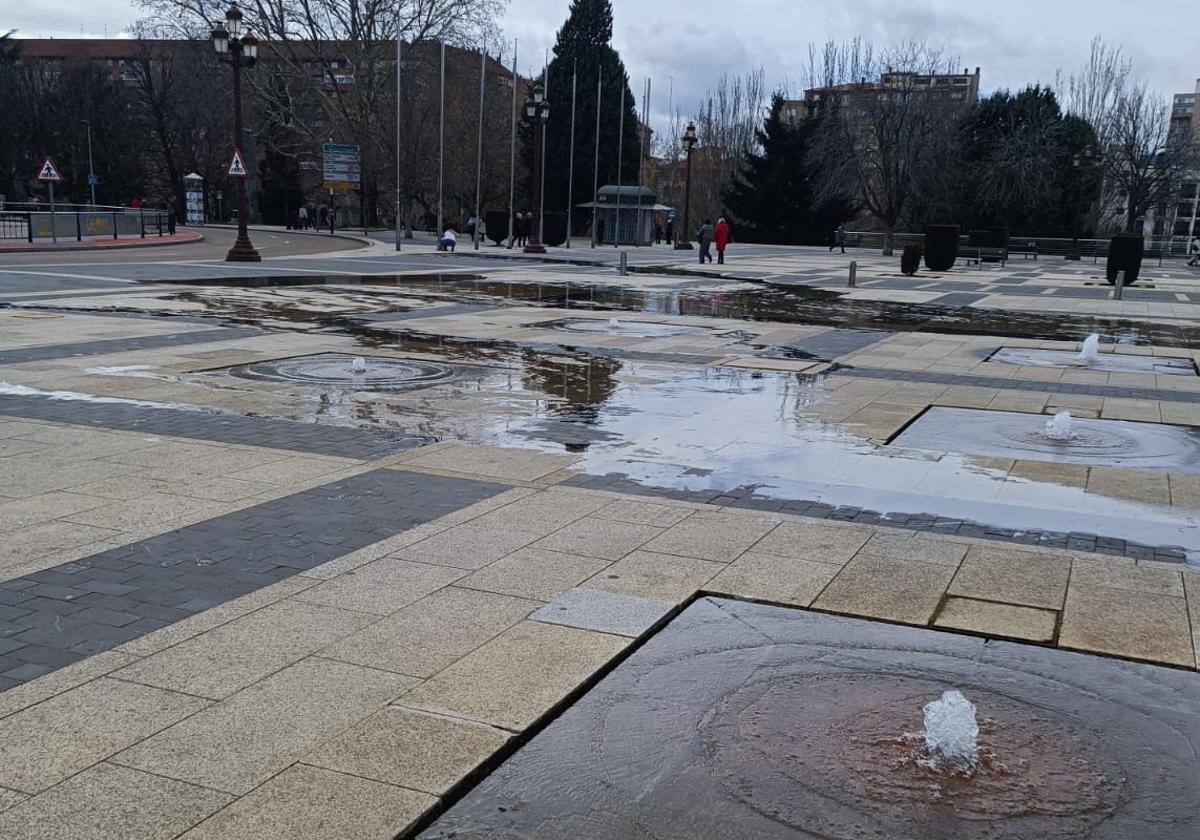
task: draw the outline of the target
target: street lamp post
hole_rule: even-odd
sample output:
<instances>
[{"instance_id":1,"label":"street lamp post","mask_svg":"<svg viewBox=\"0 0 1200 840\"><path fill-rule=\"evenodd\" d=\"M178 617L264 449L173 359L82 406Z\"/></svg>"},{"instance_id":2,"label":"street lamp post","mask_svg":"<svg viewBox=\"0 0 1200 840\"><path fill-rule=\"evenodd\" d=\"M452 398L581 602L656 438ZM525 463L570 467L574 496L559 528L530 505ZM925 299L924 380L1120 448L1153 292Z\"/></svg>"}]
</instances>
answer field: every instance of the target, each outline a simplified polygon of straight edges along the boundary
<instances>
[{"instance_id":1,"label":"street lamp post","mask_svg":"<svg viewBox=\"0 0 1200 840\"><path fill-rule=\"evenodd\" d=\"M248 32L243 35L243 15L235 2L226 13L224 26L213 30L211 37L216 52L223 57L221 62L230 64L233 71L233 90L235 157L241 158L240 147L244 139L241 93L241 71L243 67L252 67L256 60L258 41ZM261 262L261 257L250 241L247 228L247 195L246 182L249 175L247 171L235 177L238 182L238 233L236 241L227 254L226 261L245 262Z\"/></svg>"},{"instance_id":2,"label":"street lamp post","mask_svg":"<svg viewBox=\"0 0 1200 840\"><path fill-rule=\"evenodd\" d=\"M1097 157L1090 146L1073 155L1072 163L1076 176L1076 197L1073 227L1072 249L1065 259L1072 261L1079 261L1081 257L1079 249L1079 234L1083 205L1084 182L1087 174L1097 162Z\"/></svg>"},{"instance_id":3,"label":"street lamp post","mask_svg":"<svg viewBox=\"0 0 1200 840\"><path fill-rule=\"evenodd\" d=\"M91 127L90 120L81 120L82 124L86 127L89 167L88 183L90 188L91 206L96 208L96 183L97 181L94 170L94 164Z\"/></svg>"},{"instance_id":4,"label":"street lamp post","mask_svg":"<svg viewBox=\"0 0 1200 840\"><path fill-rule=\"evenodd\" d=\"M531 229L528 241L524 249L524 253L545 254L546 250L542 241L541 218L541 197L539 187L542 175L541 168L543 129L548 120L550 112L550 105L545 99L545 88L539 83L534 88L531 96L525 103L524 109L526 120L531 126L533 138L533 208L530 221Z\"/></svg>"},{"instance_id":5,"label":"street lamp post","mask_svg":"<svg viewBox=\"0 0 1200 840\"><path fill-rule=\"evenodd\" d=\"M675 248L681 250L690 250L694 247L690 242L690 201L691 179L691 164L692 152L697 140L696 129L694 123L688 122L682 141L686 156L685 192L683 228L681 234L677 239Z\"/></svg>"}]
</instances>

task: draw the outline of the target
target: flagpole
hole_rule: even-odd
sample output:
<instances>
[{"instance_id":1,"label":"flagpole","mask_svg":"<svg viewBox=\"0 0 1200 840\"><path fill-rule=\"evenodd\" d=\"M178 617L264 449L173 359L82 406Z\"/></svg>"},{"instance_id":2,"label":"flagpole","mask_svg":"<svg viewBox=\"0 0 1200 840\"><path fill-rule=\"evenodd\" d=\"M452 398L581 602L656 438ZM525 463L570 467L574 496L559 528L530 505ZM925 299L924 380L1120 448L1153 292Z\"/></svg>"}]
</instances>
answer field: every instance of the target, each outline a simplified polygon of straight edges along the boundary
<instances>
[{"instance_id":1,"label":"flagpole","mask_svg":"<svg viewBox=\"0 0 1200 840\"><path fill-rule=\"evenodd\" d=\"M622 195L621 197L623 153L623 128L625 113L625 94L627 85L622 82L622 90L618 136L618 155L616 209L614 247L619 247L621 235L620 228Z\"/></svg>"},{"instance_id":2,"label":"flagpole","mask_svg":"<svg viewBox=\"0 0 1200 840\"><path fill-rule=\"evenodd\" d=\"M544 211L545 207L545 196L544 192L546 167L546 156L547 122L542 120L541 127L542 136L541 153L541 168L539 184L534 186L539 190L539 232L540 240L545 243ZM549 49L546 49L544 59L543 82L547 97L549 96L549 78L548 57Z\"/></svg>"},{"instance_id":3,"label":"flagpole","mask_svg":"<svg viewBox=\"0 0 1200 840\"><path fill-rule=\"evenodd\" d=\"M570 136L570 154L567 209L567 234L566 247L571 248L572 225L573 193L574 161L576 117L577 69L577 57L573 64L572 87L571 125Z\"/></svg>"},{"instance_id":4,"label":"flagpole","mask_svg":"<svg viewBox=\"0 0 1200 840\"><path fill-rule=\"evenodd\" d=\"M517 123L517 99L518 77L517 67L518 51L518 40L514 38L514 50L511 75L512 79L511 130L510 153L510 186L508 224L508 248L512 249L514 238L515 188L516 127Z\"/></svg>"},{"instance_id":5,"label":"flagpole","mask_svg":"<svg viewBox=\"0 0 1200 840\"><path fill-rule=\"evenodd\" d=\"M400 17L401 4L397 4L396 17L396 180L395 241L395 248L397 252L401 251L402 230L403 226L402 219L401 149L402 126L401 111L401 49L402 37Z\"/></svg>"},{"instance_id":6,"label":"flagpole","mask_svg":"<svg viewBox=\"0 0 1200 840\"><path fill-rule=\"evenodd\" d=\"M641 210L643 177L645 158L645 139L649 132L648 121L648 110L650 90L650 80L647 76L644 85L641 125L639 127L639 155L637 209L635 218L636 240L635 244L640 244L642 224Z\"/></svg>"},{"instance_id":7,"label":"flagpole","mask_svg":"<svg viewBox=\"0 0 1200 840\"><path fill-rule=\"evenodd\" d=\"M445 45L444 40L440 46L440 78L439 101L439 148L437 224L435 234L439 241L444 230L443 224L444 220L443 204L444 186L444 139L445 117Z\"/></svg>"},{"instance_id":8,"label":"flagpole","mask_svg":"<svg viewBox=\"0 0 1200 840\"><path fill-rule=\"evenodd\" d=\"M479 113L477 147L476 191L474 213L476 221L472 236L474 250L478 250L480 239L479 233L482 224L481 199L481 180L484 106L485 90L486 58L486 47L481 52L479 99Z\"/></svg>"},{"instance_id":9,"label":"flagpole","mask_svg":"<svg viewBox=\"0 0 1200 840\"><path fill-rule=\"evenodd\" d=\"M600 129L602 93L602 75L598 68L596 117L593 188L593 202L591 248L597 247L597 226L599 210L598 204Z\"/></svg>"}]
</instances>

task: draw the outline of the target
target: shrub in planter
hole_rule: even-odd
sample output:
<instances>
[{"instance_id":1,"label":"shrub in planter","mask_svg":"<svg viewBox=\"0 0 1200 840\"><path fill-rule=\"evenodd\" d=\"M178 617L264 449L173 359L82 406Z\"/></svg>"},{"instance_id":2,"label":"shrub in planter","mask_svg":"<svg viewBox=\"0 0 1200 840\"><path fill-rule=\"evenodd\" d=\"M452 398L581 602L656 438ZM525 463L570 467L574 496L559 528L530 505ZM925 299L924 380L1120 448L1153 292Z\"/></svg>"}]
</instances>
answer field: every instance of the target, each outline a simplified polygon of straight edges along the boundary
<instances>
[{"instance_id":1,"label":"shrub in planter","mask_svg":"<svg viewBox=\"0 0 1200 840\"><path fill-rule=\"evenodd\" d=\"M509 215L507 210L493 210L485 212L484 216L486 237L498 245L507 239L509 228Z\"/></svg>"},{"instance_id":2,"label":"shrub in planter","mask_svg":"<svg viewBox=\"0 0 1200 840\"><path fill-rule=\"evenodd\" d=\"M941 272L950 270L954 265L958 254L959 240L959 225L929 225L926 230L925 236L924 259L925 265L930 271Z\"/></svg>"},{"instance_id":3,"label":"shrub in planter","mask_svg":"<svg viewBox=\"0 0 1200 840\"><path fill-rule=\"evenodd\" d=\"M983 229L976 229L970 231L968 235L968 245L971 247L990 247L991 243L991 234L989 230Z\"/></svg>"},{"instance_id":4,"label":"shrub in planter","mask_svg":"<svg viewBox=\"0 0 1200 840\"><path fill-rule=\"evenodd\" d=\"M567 240L567 221L565 212L545 212L542 233L542 241L545 246L552 247L562 246Z\"/></svg>"},{"instance_id":5,"label":"shrub in planter","mask_svg":"<svg viewBox=\"0 0 1200 840\"><path fill-rule=\"evenodd\" d=\"M901 268L902 274L909 276L913 276L919 269L922 256L922 248L919 244L911 243L904 246L901 259Z\"/></svg>"},{"instance_id":6,"label":"shrub in planter","mask_svg":"<svg viewBox=\"0 0 1200 840\"><path fill-rule=\"evenodd\" d=\"M1114 235L1110 243L1108 256L1106 264L1106 276L1108 284L1115 284L1117 273L1121 271L1125 272L1125 285L1132 285L1137 282L1144 253L1144 238L1141 234L1122 233Z\"/></svg>"}]
</instances>

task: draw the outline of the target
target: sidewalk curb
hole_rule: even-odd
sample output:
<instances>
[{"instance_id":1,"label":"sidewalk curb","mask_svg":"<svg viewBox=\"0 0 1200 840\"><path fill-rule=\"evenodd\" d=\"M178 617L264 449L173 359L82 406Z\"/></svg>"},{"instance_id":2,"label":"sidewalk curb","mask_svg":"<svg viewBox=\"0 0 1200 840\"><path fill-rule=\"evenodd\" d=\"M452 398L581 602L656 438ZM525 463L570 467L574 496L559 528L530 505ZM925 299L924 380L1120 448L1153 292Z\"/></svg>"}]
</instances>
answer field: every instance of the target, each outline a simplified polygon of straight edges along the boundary
<instances>
[{"instance_id":1,"label":"sidewalk curb","mask_svg":"<svg viewBox=\"0 0 1200 840\"><path fill-rule=\"evenodd\" d=\"M128 240L116 240L106 239L102 242L118 242L119 244L108 244L90 243L70 245L62 244L35 245L31 247L11 247L0 245L0 254L38 253L55 252L85 252L119 250L154 247L169 247L178 245L193 244L205 240L203 234L195 233L194 237L183 239L169 239L157 237L136 238Z\"/></svg>"}]
</instances>

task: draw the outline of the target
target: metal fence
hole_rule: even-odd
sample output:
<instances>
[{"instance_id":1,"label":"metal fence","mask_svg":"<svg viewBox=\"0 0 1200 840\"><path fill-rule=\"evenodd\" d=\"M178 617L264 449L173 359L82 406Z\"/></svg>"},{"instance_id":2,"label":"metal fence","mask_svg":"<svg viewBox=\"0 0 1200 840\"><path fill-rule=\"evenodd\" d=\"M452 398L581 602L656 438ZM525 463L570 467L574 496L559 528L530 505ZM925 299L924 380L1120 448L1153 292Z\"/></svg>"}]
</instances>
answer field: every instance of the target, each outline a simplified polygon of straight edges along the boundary
<instances>
[{"instance_id":1,"label":"metal fence","mask_svg":"<svg viewBox=\"0 0 1200 840\"><path fill-rule=\"evenodd\" d=\"M1096 260L1107 256L1110 239L1079 239L1077 248L1072 238L1036 237L1010 235L1007 250L1010 257L1064 256L1075 253ZM1164 258L1188 256L1188 237L1146 237L1145 242L1145 255L1150 258ZM885 236L882 232L864 231L846 231L846 246L882 250ZM924 234L897 231L893 238L896 249L901 249L908 243L924 244ZM969 235L960 235L960 247L969 248Z\"/></svg>"},{"instance_id":2,"label":"metal fence","mask_svg":"<svg viewBox=\"0 0 1200 840\"><path fill-rule=\"evenodd\" d=\"M0 211L0 240L23 240L27 242L94 239L101 238L145 238L149 236L164 236L174 231L170 210L159 209L100 207L85 205L56 205L53 210L46 204L28 204L16 205L7 202Z\"/></svg>"}]
</instances>

